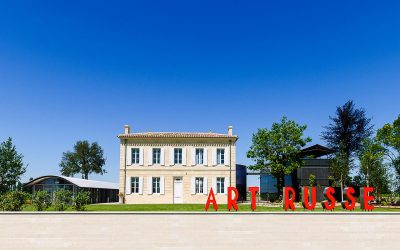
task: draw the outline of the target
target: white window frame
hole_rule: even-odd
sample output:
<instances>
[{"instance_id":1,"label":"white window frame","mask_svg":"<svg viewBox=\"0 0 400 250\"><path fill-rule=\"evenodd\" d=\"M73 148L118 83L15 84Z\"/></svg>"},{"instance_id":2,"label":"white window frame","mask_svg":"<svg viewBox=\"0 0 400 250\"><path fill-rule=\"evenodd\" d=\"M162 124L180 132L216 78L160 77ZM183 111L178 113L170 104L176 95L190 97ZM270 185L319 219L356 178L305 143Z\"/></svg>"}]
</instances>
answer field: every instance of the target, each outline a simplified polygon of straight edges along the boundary
<instances>
[{"instance_id":1,"label":"white window frame","mask_svg":"<svg viewBox=\"0 0 400 250\"><path fill-rule=\"evenodd\" d=\"M216 190L217 188L216 193L219 194L225 194L225 177L217 177L216 180Z\"/></svg>"},{"instance_id":2,"label":"white window frame","mask_svg":"<svg viewBox=\"0 0 400 250\"><path fill-rule=\"evenodd\" d=\"M182 165L183 161L183 149L181 148L174 148L174 165Z\"/></svg>"},{"instance_id":3,"label":"white window frame","mask_svg":"<svg viewBox=\"0 0 400 250\"><path fill-rule=\"evenodd\" d=\"M155 194L160 194L161 192L161 178L159 177L152 177L152 193Z\"/></svg>"},{"instance_id":4,"label":"white window frame","mask_svg":"<svg viewBox=\"0 0 400 250\"><path fill-rule=\"evenodd\" d=\"M131 182L131 193L134 194L139 194L140 190L140 178L136 176L134 176L130 178Z\"/></svg>"},{"instance_id":5,"label":"white window frame","mask_svg":"<svg viewBox=\"0 0 400 250\"><path fill-rule=\"evenodd\" d=\"M195 151L195 165L204 165L204 148L196 148Z\"/></svg>"},{"instance_id":6,"label":"white window frame","mask_svg":"<svg viewBox=\"0 0 400 250\"><path fill-rule=\"evenodd\" d=\"M132 166L134 164L140 164L140 148L131 148L131 162Z\"/></svg>"},{"instance_id":7,"label":"white window frame","mask_svg":"<svg viewBox=\"0 0 400 250\"><path fill-rule=\"evenodd\" d=\"M218 148L217 151L217 165L224 165L225 163L225 149L223 148Z\"/></svg>"},{"instance_id":8,"label":"white window frame","mask_svg":"<svg viewBox=\"0 0 400 250\"><path fill-rule=\"evenodd\" d=\"M153 148L152 151L152 162L154 165L157 164L161 164L161 148Z\"/></svg>"},{"instance_id":9,"label":"white window frame","mask_svg":"<svg viewBox=\"0 0 400 250\"><path fill-rule=\"evenodd\" d=\"M195 177L195 194L203 194L204 192L204 177Z\"/></svg>"}]
</instances>

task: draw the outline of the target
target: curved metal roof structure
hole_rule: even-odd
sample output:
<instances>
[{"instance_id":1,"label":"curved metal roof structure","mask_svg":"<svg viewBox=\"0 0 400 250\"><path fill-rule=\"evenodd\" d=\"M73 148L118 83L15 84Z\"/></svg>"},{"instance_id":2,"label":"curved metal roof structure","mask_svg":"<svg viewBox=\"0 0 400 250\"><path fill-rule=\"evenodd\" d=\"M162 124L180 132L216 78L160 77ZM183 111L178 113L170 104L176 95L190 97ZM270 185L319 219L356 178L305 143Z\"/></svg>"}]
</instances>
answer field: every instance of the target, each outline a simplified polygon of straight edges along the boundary
<instances>
[{"instance_id":1,"label":"curved metal roof structure","mask_svg":"<svg viewBox=\"0 0 400 250\"><path fill-rule=\"evenodd\" d=\"M45 175L47 176L43 176L36 178L29 182L24 184L25 187L30 187L38 183L47 179L54 178L59 178L69 182L79 187L84 188L90 188L111 189L119 189L119 187L118 183L114 183L108 182L89 180L76 178L63 176L53 175Z\"/></svg>"}]
</instances>

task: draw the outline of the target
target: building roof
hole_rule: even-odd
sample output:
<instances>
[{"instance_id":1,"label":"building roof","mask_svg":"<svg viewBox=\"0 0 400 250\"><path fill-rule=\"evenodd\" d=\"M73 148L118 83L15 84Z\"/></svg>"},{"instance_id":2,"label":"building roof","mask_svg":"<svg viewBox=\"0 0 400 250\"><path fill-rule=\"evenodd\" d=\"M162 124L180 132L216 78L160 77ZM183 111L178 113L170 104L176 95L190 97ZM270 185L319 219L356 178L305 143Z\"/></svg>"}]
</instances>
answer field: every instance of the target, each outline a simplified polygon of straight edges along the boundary
<instances>
[{"instance_id":1,"label":"building roof","mask_svg":"<svg viewBox=\"0 0 400 250\"><path fill-rule=\"evenodd\" d=\"M206 132L144 132L140 133L119 134L117 138L231 138L237 140L238 136L234 135L222 134L218 133Z\"/></svg>"},{"instance_id":2,"label":"building roof","mask_svg":"<svg viewBox=\"0 0 400 250\"><path fill-rule=\"evenodd\" d=\"M47 179L54 178L60 178L65 180L79 187L84 188L90 188L111 189L119 189L119 187L118 183L107 182L90 180L83 179L70 177L54 175L45 175L47 176L42 176L34 179L28 183L24 184L25 187L29 187L42 181Z\"/></svg>"},{"instance_id":3,"label":"building roof","mask_svg":"<svg viewBox=\"0 0 400 250\"><path fill-rule=\"evenodd\" d=\"M327 147L317 144L314 145L303 149L301 151L302 156L313 156L318 157L328 155L334 153L335 151Z\"/></svg>"}]
</instances>

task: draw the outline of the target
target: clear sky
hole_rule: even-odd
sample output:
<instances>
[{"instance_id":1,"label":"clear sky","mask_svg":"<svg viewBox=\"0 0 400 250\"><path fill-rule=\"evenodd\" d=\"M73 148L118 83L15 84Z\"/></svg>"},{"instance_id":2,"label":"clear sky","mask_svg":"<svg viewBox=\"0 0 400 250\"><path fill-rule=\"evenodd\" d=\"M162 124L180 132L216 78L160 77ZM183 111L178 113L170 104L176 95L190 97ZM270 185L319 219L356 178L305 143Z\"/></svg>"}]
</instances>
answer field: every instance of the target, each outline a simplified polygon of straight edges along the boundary
<instances>
[{"instance_id":1,"label":"clear sky","mask_svg":"<svg viewBox=\"0 0 400 250\"><path fill-rule=\"evenodd\" d=\"M234 133L240 136L237 146L237 162L244 164L252 163L245 157L254 131L262 127L268 127L285 115L301 124L308 124L306 135L311 136L314 143L321 143L320 134L336 107L351 99L360 107L364 107L377 128L395 119L400 112L400 1L164 1L88 2L76 1L1 1L0 6L0 141L12 137L28 168L23 180L46 174L58 174L62 151L71 150L76 140L98 141L105 151L107 175L90 178L118 182L119 154L119 142L116 136L123 131L123 124L130 124L133 131L201 131L226 132L228 125L234 125Z\"/></svg>"}]
</instances>

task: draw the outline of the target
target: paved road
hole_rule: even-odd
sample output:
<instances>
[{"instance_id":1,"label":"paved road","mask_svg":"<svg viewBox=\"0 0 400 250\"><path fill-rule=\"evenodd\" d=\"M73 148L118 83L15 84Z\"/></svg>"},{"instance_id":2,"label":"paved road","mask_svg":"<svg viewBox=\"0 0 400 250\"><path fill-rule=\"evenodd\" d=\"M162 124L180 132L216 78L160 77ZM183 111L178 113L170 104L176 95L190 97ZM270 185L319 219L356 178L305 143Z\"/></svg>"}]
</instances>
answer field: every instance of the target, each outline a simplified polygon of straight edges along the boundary
<instances>
[{"instance_id":1,"label":"paved road","mask_svg":"<svg viewBox=\"0 0 400 250\"><path fill-rule=\"evenodd\" d=\"M85 214L11 214L0 214L0 249L133 249L137 248L146 249L172 248L177 249L199 248L272 249L337 249L400 249L400 215L331 215L311 214L307 215L291 214L270 215L260 214L241 215L235 214L202 214L198 215L188 214Z\"/></svg>"}]
</instances>

